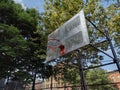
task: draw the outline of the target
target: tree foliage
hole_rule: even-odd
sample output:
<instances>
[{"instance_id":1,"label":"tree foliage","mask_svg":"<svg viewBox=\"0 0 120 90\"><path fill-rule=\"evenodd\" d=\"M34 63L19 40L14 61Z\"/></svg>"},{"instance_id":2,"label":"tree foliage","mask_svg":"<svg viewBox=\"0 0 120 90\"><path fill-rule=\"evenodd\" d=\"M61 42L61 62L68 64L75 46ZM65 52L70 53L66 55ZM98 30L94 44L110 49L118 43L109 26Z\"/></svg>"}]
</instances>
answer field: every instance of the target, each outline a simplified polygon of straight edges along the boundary
<instances>
[{"instance_id":1,"label":"tree foliage","mask_svg":"<svg viewBox=\"0 0 120 90\"><path fill-rule=\"evenodd\" d=\"M1 74L0 74L1 76L0 77L2 78L6 76L7 74L9 75L10 73L9 72L15 71L16 68L14 67L17 67L19 60L16 58L19 57L23 54L24 54L26 47L26 42L22 36L22 35L19 34L19 30L16 28L15 27L3 24L0 24L0 44L1 42L0 47L0 58L1 56L0 63L1 61L0 65L1 69L0 67Z\"/></svg>"},{"instance_id":2,"label":"tree foliage","mask_svg":"<svg viewBox=\"0 0 120 90\"><path fill-rule=\"evenodd\" d=\"M86 75L86 81L89 86L88 86L90 90L107 90L107 89L111 90L115 90L115 89L112 85L108 84L112 82L111 81L109 78L109 75L107 74L105 70L99 68L97 69L89 70Z\"/></svg>"},{"instance_id":3,"label":"tree foliage","mask_svg":"<svg viewBox=\"0 0 120 90\"><path fill-rule=\"evenodd\" d=\"M0 3L0 43L0 78L8 78L14 80L18 80L24 82L28 82L32 80L33 80L33 75L34 73L38 73L40 74L41 67L41 63L45 60L46 48L46 37L43 31L42 31L39 19L40 19L40 16L37 10L33 8L34 9L28 9L24 10L20 4L16 4L13 0L1 0Z\"/></svg>"}]
</instances>

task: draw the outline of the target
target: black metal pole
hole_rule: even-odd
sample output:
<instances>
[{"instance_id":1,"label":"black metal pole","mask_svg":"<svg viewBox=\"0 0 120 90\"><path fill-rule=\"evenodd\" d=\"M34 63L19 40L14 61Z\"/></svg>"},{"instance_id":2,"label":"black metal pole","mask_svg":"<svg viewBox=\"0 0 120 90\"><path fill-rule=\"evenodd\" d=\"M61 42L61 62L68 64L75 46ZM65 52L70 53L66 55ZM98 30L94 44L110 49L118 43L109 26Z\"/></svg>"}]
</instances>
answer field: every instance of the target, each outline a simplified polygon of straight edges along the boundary
<instances>
[{"instance_id":1,"label":"black metal pole","mask_svg":"<svg viewBox=\"0 0 120 90\"><path fill-rule=\"evenodd\" d=\"M81 83L80 81L81 85L81 90L87 90L87 88L85 78L83 69L83 65L82 58L81 59L82 55L80 54L78 59L77 60L79 68L79 72L81 79ZM81 51L78 51L78 55L80 52Z\"/></svg>"},{"instance_id":2,"label":"black metal pole","mask_svg":"<svg viewBox=\"0 0 120 90\"><path fill-rule=\"evenodd\" d=\"M53 76L51 74L51 88L50 86L51 90L52 90L52 85L53 87L52 83L53 85ZM53 72L53 69L52 70Z\"/></svg>"},{"instance_id":3,"label":"black metal pole","mask_svg":"<svg viewBox=\"0 0 120 90\"><path fill-rule=\"evenodd\" d=\"M66 90L66 82L64 85L64 90Z\"/></svg>"},{"instance_id":4,"label":"black metal pole","mask_svg":"<svg viewBox=\"0 0 120 90\"><path fill-rule=\"evenodd\" d=\"M113 61L114 59L114 63L116 63L118 70L120 73L120 69L119 60L118 59L115 51L111 40L107 29L105 29L106 38L108 41L110 45L111 50L114 57Z\"/></svg>"},{"instance_id":5,"label":"black metal pole","mask_svg":"<svg viewBox=\"0 0 120 90\"><path fill-rule=\"evenodd\" d=\"M53 76L51 76L51 87L50 85L51 90L52 90L52 86Z\"/></svg>"},{"instance_id":6,"label":"black metal pole","mask_svg":"<svg viewBox=\"0 0 120 90\"><path fill-rule=\"evenodd\" d=\"M35 90L35 86L36 76L36 69L33 77L33 79L32 90Z\"/></svg>"}]
</instances>

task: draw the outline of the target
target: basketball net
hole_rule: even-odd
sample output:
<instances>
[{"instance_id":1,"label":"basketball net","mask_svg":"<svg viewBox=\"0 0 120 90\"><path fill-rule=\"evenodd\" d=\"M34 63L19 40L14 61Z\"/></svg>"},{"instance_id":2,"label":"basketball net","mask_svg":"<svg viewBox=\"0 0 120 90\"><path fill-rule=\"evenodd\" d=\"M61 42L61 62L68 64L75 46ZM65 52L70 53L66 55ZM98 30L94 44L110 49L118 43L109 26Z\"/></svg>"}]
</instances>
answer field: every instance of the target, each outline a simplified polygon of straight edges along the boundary
<instances>
[{"instance_id":1,"label":"basketball net","mask_svg":"<svg viewBox=\"0 0 120 90\"><path fill-rule=\"evenodd\" d=\"M66 46L62 45L61 41L57 39L52 38L47 41L54 41L58 42L58 45L54 46L50 45L48 45L48 48L53 50L54 52L58 47L60 51L59 50L60 55L64 55L65 53L65 47Z\"/></svg>"}]
</instances>

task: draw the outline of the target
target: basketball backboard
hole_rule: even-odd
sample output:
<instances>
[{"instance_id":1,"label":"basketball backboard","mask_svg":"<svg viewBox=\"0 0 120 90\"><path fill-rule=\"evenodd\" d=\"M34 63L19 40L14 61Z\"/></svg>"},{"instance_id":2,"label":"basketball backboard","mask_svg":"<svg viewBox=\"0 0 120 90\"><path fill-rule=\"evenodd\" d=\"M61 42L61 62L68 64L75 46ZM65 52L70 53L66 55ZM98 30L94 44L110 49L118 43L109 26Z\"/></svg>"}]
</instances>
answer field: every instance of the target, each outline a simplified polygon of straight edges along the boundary
<instances>
[{"instance_id":1,"label":"basketball backboard","mask_svg":"<svg viewBox=\"0 0 120 90\"><path fill-rule=\"evenodd\" d=\"M46 61L48 61L58 58L58 57L68 53L74 50L79 49L79 48L84 46L88 44L89 44L89 40L86 24L83 10L82 9L79 13L74 16L60 27L53 32L48 36L47 52L47 56Z\"/></svg>"}]
</instances>

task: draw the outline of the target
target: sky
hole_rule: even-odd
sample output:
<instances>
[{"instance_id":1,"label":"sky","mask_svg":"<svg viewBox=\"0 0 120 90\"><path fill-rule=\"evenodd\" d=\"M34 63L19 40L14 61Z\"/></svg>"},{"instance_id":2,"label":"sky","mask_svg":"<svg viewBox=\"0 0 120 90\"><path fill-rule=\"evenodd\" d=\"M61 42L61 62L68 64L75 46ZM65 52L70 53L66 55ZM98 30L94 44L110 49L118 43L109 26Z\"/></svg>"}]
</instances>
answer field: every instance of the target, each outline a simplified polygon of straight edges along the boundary
<instances>
[{"instance_id":1,"label":"sky","mask_svg":"<svg viewBox=\"0 0 120 90\"><path fill-rule=\"evenodd\" d=\"M17 3L20 3L24 9L29 8L36 8L39 12L43 12L44 10L44 1L46 0L13 0ZM104 6L105 7L106 7L112 3L117 3L117 0L107 0L107 2L101 3L100 4ZM103 2L105 0L100 0Z\"/></svg>"},{"instance_id":2,"label":"sky","mask_svg":"<svg viewBox=\"0 0 120 90\"><path fill-rule=\"evenodd\" d=\"M14 0L15 2L21 4L24 9L29 8L36 8L39 12L43 12L44 10L44 0Z\"/></svg>"}]
</instances>

